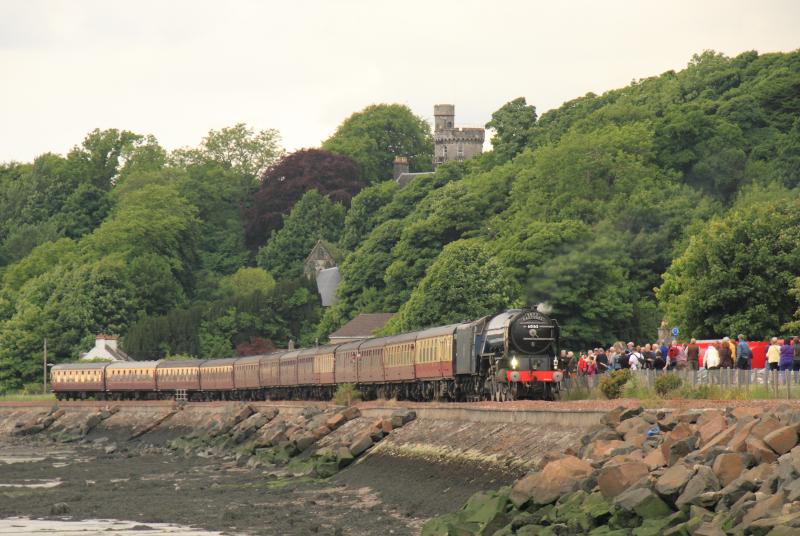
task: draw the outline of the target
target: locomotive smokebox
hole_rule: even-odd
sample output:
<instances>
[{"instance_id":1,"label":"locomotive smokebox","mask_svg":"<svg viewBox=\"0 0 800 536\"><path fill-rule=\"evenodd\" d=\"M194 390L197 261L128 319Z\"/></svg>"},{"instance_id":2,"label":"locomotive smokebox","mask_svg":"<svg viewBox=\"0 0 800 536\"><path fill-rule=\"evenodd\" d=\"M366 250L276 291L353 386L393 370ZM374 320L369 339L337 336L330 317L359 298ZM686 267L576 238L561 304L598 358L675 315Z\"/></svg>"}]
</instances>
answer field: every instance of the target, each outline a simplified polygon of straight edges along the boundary
<instances>
[{"instance_id":1,"label":"locomotive smokebox","mask_svg":"<svg viewBox=\"0 0 800 536\"><path fill-rule=\"evenodd\" d=\"M509 341L511 349L523 354L541 354L549 351L559 335L559 328L557 323L545 314L535 310L527 310L521 312L512 319L509 326Z\"/></svg>"}]
</instances>

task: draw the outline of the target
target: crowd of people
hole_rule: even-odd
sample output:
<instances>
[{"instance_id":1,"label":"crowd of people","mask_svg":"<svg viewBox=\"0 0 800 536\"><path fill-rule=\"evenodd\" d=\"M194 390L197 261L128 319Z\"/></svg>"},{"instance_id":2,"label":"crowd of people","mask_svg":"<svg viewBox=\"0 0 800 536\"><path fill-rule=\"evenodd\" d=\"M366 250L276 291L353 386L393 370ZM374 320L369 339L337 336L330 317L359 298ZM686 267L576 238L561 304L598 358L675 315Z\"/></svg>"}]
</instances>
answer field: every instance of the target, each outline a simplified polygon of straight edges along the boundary
<instances>
[{"instance_id":1,"label":"crowd of people","mask_svg":"<svg viewBox=\"0 0 800 536\"><path fill-rule=\"evenodd\" d=\"M735 341L728 337L708 345L702 351L695 338L685 344L679 344L676 340L669 344L650 343L643 345L617 343L608 349L598 348L579 353L577 357L573 351L561 350L558 362L559 368L573 375L584 376L592 376L622 369L638 370L647 369L659 370L710 369L735 369L748 370L752 368L752 351L743 334ZM783 371L788 370L800 371L800 337L780 339L773 337L766 354L766 368Z\"/></svg>"}]
</instances>

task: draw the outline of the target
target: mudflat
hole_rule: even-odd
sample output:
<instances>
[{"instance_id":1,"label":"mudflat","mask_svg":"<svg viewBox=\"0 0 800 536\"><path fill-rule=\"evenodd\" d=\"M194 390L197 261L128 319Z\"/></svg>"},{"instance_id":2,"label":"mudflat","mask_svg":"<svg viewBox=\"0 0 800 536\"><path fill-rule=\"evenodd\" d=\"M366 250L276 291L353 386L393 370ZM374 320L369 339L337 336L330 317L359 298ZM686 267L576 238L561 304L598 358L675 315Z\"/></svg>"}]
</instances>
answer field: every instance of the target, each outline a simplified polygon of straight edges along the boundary
<instances>
[{"instance_id":1,"label":"mudflat","mask_svg":"<svg viewBox=\"0 0 800 536\"><path fill-rule=\"evenodd\" d=\"M149 523L170 523L221 532L279 535L321 534L350 535L388 534L405 535L417 534L425 519L461 506L465 498L477 490L504 484L513 480L512 475L492 474L464 464L450 467L384 456L370 456L329 479L317 479L291 473L241 467L235 460L182 455L165 449L103 451L102 443L67 447L31 439L0 445L0 496L0 518L17 517L82 520L109 519L134 521L145 535ZM16 521L17 526L24 526L25 521Z\"/></svg>"}]
</instances>

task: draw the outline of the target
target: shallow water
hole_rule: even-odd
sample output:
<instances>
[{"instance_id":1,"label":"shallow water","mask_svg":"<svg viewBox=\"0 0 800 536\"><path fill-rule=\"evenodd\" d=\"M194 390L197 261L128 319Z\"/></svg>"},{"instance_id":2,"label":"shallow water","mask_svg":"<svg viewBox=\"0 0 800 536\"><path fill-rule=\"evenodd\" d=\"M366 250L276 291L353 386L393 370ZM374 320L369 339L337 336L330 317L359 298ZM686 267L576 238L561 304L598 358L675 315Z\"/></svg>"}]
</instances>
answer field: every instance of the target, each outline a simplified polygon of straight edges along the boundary
<instances>
[{"instance_id":1,"label":"shallow water","mask_svg":"<svg viewBox=\"0 0 800 536\"><path fill-rule=\"evenodd\" d=\"M59 536L79 535L83 536L92 535L106 535L113 534L117 535L140 536L160 535L165 534L185 536L217 536L223 533L201 530L190 527L164 523L142 523L104 519L75 521L69 520L51 520L33 519L21 517L13 517L5 519L0 519L0 535L6 536L15 535L44 533Z\"/></svg>"},{"instance_id":2,"label":"shallow water","mask_svg":"<svg viewBox=\"0 0 800 536\"><path fill-rule=\"evenodd\" d=\"M0 482L0 488L40 488L44 489L58 486L63 482L59 479L26 479L21 481L8 483L4 482Z\"/></svg>"}]
</instances>

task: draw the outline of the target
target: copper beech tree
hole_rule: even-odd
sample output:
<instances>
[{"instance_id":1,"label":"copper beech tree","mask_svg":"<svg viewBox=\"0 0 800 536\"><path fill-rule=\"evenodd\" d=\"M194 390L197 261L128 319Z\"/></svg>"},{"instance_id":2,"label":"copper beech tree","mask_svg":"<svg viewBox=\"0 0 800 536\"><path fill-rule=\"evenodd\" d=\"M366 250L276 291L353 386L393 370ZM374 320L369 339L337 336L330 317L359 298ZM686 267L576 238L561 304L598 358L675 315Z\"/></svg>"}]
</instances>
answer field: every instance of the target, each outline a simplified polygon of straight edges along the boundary
<instances>
[{"instance_id":1,"label":"copper beech tree","mask_svg":"<svg viewBox=\"0 0 800 536\"><path fill-rule=\"evenodd\" d=\"M352 197L359 192L364 185L358 164L348 157L317 149L303 149L288 155L266 170L261 179L261 186L253 197L252 206L246 210L247 240L250 246L256 248L266 243L271 233L281 228L283 224L283 218L307 191L313 189L335 201L348 207Z\"/></svg>"}]
</instances>

